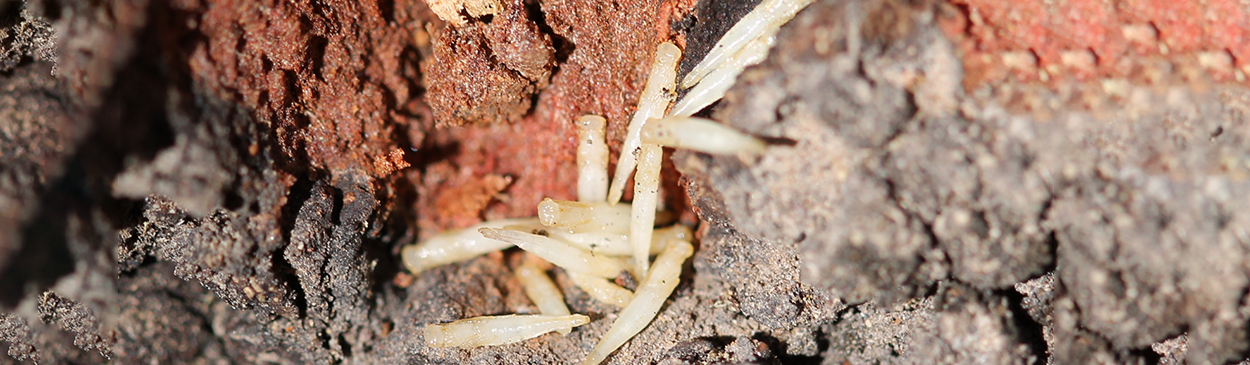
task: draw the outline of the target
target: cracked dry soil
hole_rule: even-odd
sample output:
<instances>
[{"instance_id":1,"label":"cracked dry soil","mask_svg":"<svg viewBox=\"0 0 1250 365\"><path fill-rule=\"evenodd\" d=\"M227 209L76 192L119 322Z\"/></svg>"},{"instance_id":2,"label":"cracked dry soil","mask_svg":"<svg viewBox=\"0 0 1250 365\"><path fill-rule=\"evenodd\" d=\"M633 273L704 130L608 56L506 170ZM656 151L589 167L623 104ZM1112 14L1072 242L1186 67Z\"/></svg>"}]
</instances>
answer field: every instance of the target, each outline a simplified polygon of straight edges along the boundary
<instances>
[{"instance_id":1,"label":"cracked dry soil","mask_svg":"<svg viewBox=\"0 0 1250 365\"><path fill-rule=\"evenodd\" d=\"M290 2L214 0L79 2L0 0L0 343L2 363L186 363L579 364L610 325L618 309L589 299L559 269L551 271L571 310L593 319L567 336L552 334L510 345L469 349L428 348L420 336L423 325L480 315L535 311L511 273L520 255L512 249L411 276L396 260L400 247L438 232L487 219L530 215L542 197L571 198L575 179L573 118L585 114L604 115L616 154L656 45L670 39L687 50L683 73L756 1L515 0L495 16L452 28L416 0ZM1024 1L1014 11L981 1L819 0L783 28L767 61L744 72L727 96L703 115L770 141L772 147L756 158L669 152L662 200L681 221L697 227L697 252L656 320L607 360L612 364L935 364L1234 363L1250 357L1250 99L1243 48L1226 45L1250 9L1241 3L1208 1L1223 29L1160 21L1159 13L1191 6L1155 3L1116 7L1102 27L1123 26L1130 39L1091 45L1091 38L1065 38L1075 11L1102 3ZM1024 8L1049 23L1003 21ZM1039 45L1039 28L1062 40ZM1184 43L1169 54L1157 46ZM1086 47L1098 56L1083 64Z\"/></svg>"}]
</instances>

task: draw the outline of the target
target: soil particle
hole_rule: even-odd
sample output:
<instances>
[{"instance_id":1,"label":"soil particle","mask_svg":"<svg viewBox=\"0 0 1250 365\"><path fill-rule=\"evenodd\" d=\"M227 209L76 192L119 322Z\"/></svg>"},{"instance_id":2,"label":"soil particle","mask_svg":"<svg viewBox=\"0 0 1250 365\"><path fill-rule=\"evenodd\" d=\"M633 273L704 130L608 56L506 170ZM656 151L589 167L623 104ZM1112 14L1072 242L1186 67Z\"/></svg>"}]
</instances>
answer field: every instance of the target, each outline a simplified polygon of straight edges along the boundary
<instances>
[{"instance_id":1,"label":"soil particle","mask_svg":"<svg viewBox=\"0 0 1250 365\"><path fill-rule=\"evenodd\" d=\"M1159 363L1161 365L1176 365L1185 363L1184 356L1188 349L1187 336L1182 335L1159 343L1152 344L1152 350L1161 356Z\"/></svg>"},{"instance_id":2,"label":"soil particle","mask_svg":"<svg viewBox=\"0 0 1250 365\"><path fill-rule=\"evenodd\" d=\"M1044 354L1045 348L1035 348L1027 341L1034 334L1024 333L1013 316L1024 314L1012 310L1010 298L979 290L965 285L944 282L933 296L921 299L914 299L883 308L872 302L852 307L841 313L835 322L821 328L828 337L828 349L824 354L823 364L1036 364L1038 354Z\"/></svg>"},{"instance_id":3,"label":"soil particle","mask_svg":"<svg viewBox=\"0 0 1250 365\"><path fill-rule=\"evenodd\" d=\"M336 1L314 4L299 4L276 1L226 1L180 2L173 6L204 37L190 44L187 57L194 81L220 99L237 101L252 112L257 122L275 132L269 139L276 143L281 160L337 172L358 168L377 178L397 170L390 156L400 147L394 137L402 129L396 123L415 123L419 111L411 103L419 94L417 67L422 52L418 43L428 9L419 1L372 2Z\"/></svg>"},{"instance_id":4,"label":"soil particle","mask_svg":"<svg viewBox=\"0 0 1250 365\"><path fill-rule=\"evenodd\" d=\"M259 306L271 312L290 315L296 313L291 288L274 276L273 258L276 242L250 238L244 218L231 212L216 212L200 219L196 219L177 207L172 201L158 198L150 198L143 217L147 220L137 235L142 245L154 247L158 258L176 263L175 274L187 280L197 280L206 284L232 306L243 308Z\"/></svg>"},{"instance_id":5,"label":"soil particle","mask_svg":"<svg viewBox=\"0 0 1250 365\"><path fill-rule=\"evenodd\" d=\"M114 143L127 143L131 136L147 135L149 124L138 122L131 125L139 130L123 133L107 128L109 118L97 118L91 107L98 106L124 58L129 55L128 47L136 23L125 14L129 4L111 2L97 5L102 12L90 22L76 22L87 6L82 3L46 4L39 2L7 2L4 17L20 14L28 22L50 24L58 34L56 66L30 58L21 58L13 70L0 72L0 120L4 120L0 153L0 217L0 295L0 306L28 320L45 361L60 359L99 359L73 349L72 342L55 330L48 331L34 319L38 317L37 303L48 288L57 287L57 295L77 299L93 312L107 311L117 292L110 279L116 272L109 257L114 242L105 243L103 237L115 237L113 223L124 219L125 205L107 199L107 181L116 165L103 156L114 155L104 151ZM89 46L101 48L84 52L81 41L65 42L67 36L93 40ZM7 23L2 30L13 36L24 25ZM100 114L119 118L114 109Z\"/></svg>"},{"instance_id":6,"label":"soil particle","mask_svg":"<svg viewBox=\"0 0 1250 365\"><path fill-rule=\"evenodd\" d=\"M88 308L79 302L67 299L52 292L45 292L41 298L39 305L40 320L45 323L58 325L62 330L74 333L74 345L88 352L96 352L105 358L111 358L112 352L108 345L112 341L101 336L98 319Z\"/></svg>"},{"instance_id":7,"label":"soil particle","mask_svg":"<svg viewBox=\"0 0 1250 365\"><path fill-rule=\"evenodd\" d=\"M40 361L39 352L34 345L35 337L25 319L16 315L5 313L7 314L0 314L0 341L8 342L10 345L7 350L7 355L20 362L29 359L33 362Z\"/></svg>"},{"instance_id":8,"label":"soil particle","mask_svg":"<svg viewBox=\"0 0 1250 365\"><path fill-rule=\"evenodd\" d=\"M457 126L472 122L497 123L516 120L530 111L534 94L548 85L554 60L555 51L549 36L540 32L536 23L529 18L526 6L521 0L511 0L503 3L503 9L488 20L475 20L461 26L449 25L441 30L433 47L433 59L425 70L429 89L427 96L437 124L441 126Z\"/></svg>"},{"instance_id":9,"label":"soil particle","mask_svg":"<svg viewBox=\"0 0 1250 365\"><path fill-rule=\"evenodd\" d=\"M0 119L5 123L0 123L0 156L6 161L0 168L0 268L5 268L21 246L20 225L32 215L31 211L38 206L39 194L47 189L48 182L60 174L60 162L70 154L77 134L74 129L83 127L57 99L57 87L55 79L49 75L52 65L43 63L36 66L19 68L6 74L0 74Z\"/></svg>"},{"instance_id":10,"label":"soil particle","mask_svg":"<svg viewBox=\"0 0 1250 365\"><path fill-rule=\"evenodd\" d=\"M307 166L291 166L271 134L273 130L212 93L192 86L188 64L156 62L186 59L188 48L170 47L165 38L140 38L139 56L119 74L129 78L114 95L104 99L106 111L91 120L99 122L98 139L87 139L83 155L74 157L69 164L75 183L68 184L71 200L61 201L36 221L58 221L54 214L106 211L124 227L120 234L105 221L76 219L69 222L75 229L66 232L69 252L82 254L79 261L107 268L65 277L84 283L70 291L57 290L56 294L82 301L94 314L104 313L102 324L118 323L121 343L113 346L117 355L163 357L181 361L191 357L232 359L247 362L291 359L322 362L345 358L372 338L374 326L366 325L372 266L377 264L379 248L365 243L363 235L378 235L389 211L379 211L378 196L393 197L374 191L369 173L391 173L405 162L392 151L383 153L384 160L365 160L353 168L325 174ZM93 298L94 290L112 290L110 286L86 286L96 279L116 277L118 268L138 279L163 275L209 289L205 298L220 298L209 307L183 310L154 294L152 300L117 312L110 297ZM175 38L188 30L170 25L201 24L183 8L175 11L154 4L151 26ZM36 342L47 358L71 361L85 352L58 348L60 331L38 331ZM114 206L86 190L88 183L104 196L143 197L144 202ZM163 336L161 330L188 331L181 324L212 331L191 332L191 336ZM121 302L148 296L133 286L127 287ZM294 321L282 316L299 317L309 303L315 319ZM286 253L289 247L310 247L322 256L300 252ZM106 257L115 247L118 267L111 267ZM93 250L91 242L109 242L107 251ZM135 132L109 124L125 119ZM145 322L160 327L153 332L141 328ZM316 240L301 246L290 243L300 239ZM102 237L119 237L120 244Z\"/></svg>"},{"instance_id":11,"label":"soil particle","mask_svg":"<svg viewBox=\"0 0 1250 365\"><path fill-rule=\"evenodd\" d=\"M555 51L550 35L541 32L536 22L543 19L530 19L531 13L522 0L514 0L506 4L502 12L497 15L482 29L496 62L503 65L533 83L538 90L546 86L554 64ZM541 16L541 13L535 12L533 14ZM527 98L531 95L522 95Z\"/></svg>"},{"instance_id":12,"label":"soil particle","mask_svg":"<svg viewBox=\"0 0 1250 365\"><path fill-rule=\"evenodd\" d=\"M1244 354L1245 250L1243 206L1246 180L1244 167L1220 162L1243 159L1245 135L1227 128L1244 124L1245 93L1240 89L1170 89L1156 92L1125 84L1123 113L1040 108L1027 115L1011 115L997 102L1003 89L1025 88L1017 84L995 85L965 96L952 78L921 78L916 75L940 75L957 56L920 11L871 1L834 5L816 2L787 26L804 33L783 32L771 58L742 76L712 117L751 133L771 138L779 144L755 159L738 156L675 159L685 175L699 177L723 202L724 220L755 242L752 249L793 245L801 258L802 281L853 303L874 298L883 303L923 296L940 280L952 279L980 290L998 290L1055 269L1057 286L1054 335L1058 363L1075 363L1101 358L1123 361L1139 358L1150 345L1189 330L1189 360L1224 362ZM911 20L911 26L878 31L854 26L885 16ZM1000 299L982 299L983 311L963 315L969 320L1002 316ZM1068 89L1050 93L1029 89L1058 106ZM1025 343L1015 337L1046 335L994 330L1011 343Z\"/></svg>"},{"instance_id":13,"label":"soil particle","mask_svg":"<svg viewBox=\"0 0 1250 365\"><path fill-rule=\"evenodd\" d=\"M1057 283L1052 272L1037 278L1015 284L1015 291L1024 296L1018 303L1036 325L1041 325L1041 340L1047 349L1053 349L1055 345L1054 310L1053 304L1056 294ZM1046 364L1053 364L1055 357L1054 353L1048 351ZM1034 336L1035 347L1041 345L1035 343L1040 340Z\"/></svg>"},{"instance_id":14,"label":"soil particle","mask_svg":"<svg viewBox=\"0 0 1250 365\"><path fill-rule=\"evenodd\" d=\"M795 247L795 256L821 258L801 262L803 281L852 303L877 298L904 298L921 292L946 272L945 256L935 246L924 222L892 201L892 185L880 172L885 145L916 112L903 86L881 80L871 83L856 71L858 54L832 52L846 45L848 19L853 20L861 13L847 13L843 6L818 2L804 11L782 31L774 56L742 75L737 86L729 92L714 117L751 133L787 141L756 158L742 159L736 156L704 157L701 164L690 159L674 158L679 170L688 175L707 175L708 187L723 197L727 220L742 233L761 242L764 247ZM886 45L868 44L874 48L861 54L881 54ZM814 49L810 34L828 34ZM821 29L813 32L792 32L787 29Z\"/></svg>"},{"instance_id":15,"label":"soil particle","mask_svg":"<svg viewBox=\"0 0 1250 365\"><path fill-rule=\"evenodd\" d=\"M656 364L661 365L722 365L726 364L749 365L760 365L779 364L779 360L775 357L767 344L755 339L744 337L731 338L719 337L711 338L697 338L681 342L666 351L665 357Z\"/></svg>"},{"instance_id":16,"label":"soil particle","mask_svg":"<svg viewBox=\"0 0 1250 365\"><path fill-rule=\"evenodd\" d=\"M1244 117L1249 95L1240 90L1203 98L1187 93L1155 96L1146 108L1156 111L1135 120L1102 124L1093 131L1100 140L1095 172L1079 177L1055 200L1050 222L1059 240L1057 279L1066 287L1065 293L1079 309L1081 326L1106 337L1116 350L1140 349L1185 331L1189 332L1189 360L1200 362L1230 360L1246 349L1245 289L1250 283L1246 262L1247 239L1244 232L1250 223L1244 202L1250 201L1244 168L1221 168L1223 158L1246 158ZM1219 138L1210 138L1208 131L1235 126Z\"/></svg>"},{"instance_id":17,"label":"soil particle","mask_svg":"<svg viewBox=\"0 0 1250 365\"><path fill-rule=\"evenodd\" d=\"M37 61L55 62L57 58L56 49L56 38L55 31L50 23L44 18L29 10L26 1L11 1L0 5L0 71L8 71L13 69L25 58L30 58Z\"/></svg>"},{"instance_id":18,"label":"soil particle","mask_svg":"<svg viewBox=\"0 0 1250 365\"><path fill-rule=\"evenodd\" d=\"M830 318L843 307L841 301L799 282L799 259L792 245L771 245L743 234L728 225L717 195L706 188L707 184L701 181L687 180L686 185L690 192L695 211L705 223L699 230L700 248L696 255L697 262L704 263L708 273L721 278L731 285L743 314L771 329L784 329L812 326ZM694 154L678 153L676 158L698 159ZM696 176L699 170L684 172ZM688 166L695 164L679 164Z\"/></svg>"},{"instance_id":19,"label":"soil particle","mask_svg":"<svg viewBox=\"0 0 1250 365\"><path fill-rule=\"evenodd\" d=\"M1028 343L1019 342L1029 337L1016 326L1015 316L1022 313L1013 312L1008 298L980 292L968 286L943 284L936 295L935 309L939 311L930 326L923 326L914 334L908 350L904 352L904 363L927 364L1034 364L1040 361L1035 354L1044 354L1046 350L1030 348Z\"/></svg>"},{"instance_id":20,"label":"soil particle","mask_svg":"<svg viewBox=\"0 0 1250 365\"><path fill-rule=\"evenodd\" d=\"M823 325L821 329L828 341L828 348L822 355L822 364L861 364L898 362L897 358L903 354L910 353L910 344L916 332L933 327L934 314L932 298L910 300L888 308L881 308L873 302L851 307L839 314L837 321Z\"/></svg>"},{"instance_id":21,"label":"soil particle","mask_svg":"<svg viewBox=\"0 0 1250 365\"><path fill-rule=\"evenodd\" d=\"M118 307L117 317L127 319L117 322L117 339L113 348L117 359L149 359L162 363L174 362L195 356L222 357L222 344L212 329L214 323L209 323L213 303L221 303L214 295L195 282L183 280L172 275L173 267L167 263L147 266L119 276L118 290L135 294L122 297Z\"/></svg>"}]
</instances>

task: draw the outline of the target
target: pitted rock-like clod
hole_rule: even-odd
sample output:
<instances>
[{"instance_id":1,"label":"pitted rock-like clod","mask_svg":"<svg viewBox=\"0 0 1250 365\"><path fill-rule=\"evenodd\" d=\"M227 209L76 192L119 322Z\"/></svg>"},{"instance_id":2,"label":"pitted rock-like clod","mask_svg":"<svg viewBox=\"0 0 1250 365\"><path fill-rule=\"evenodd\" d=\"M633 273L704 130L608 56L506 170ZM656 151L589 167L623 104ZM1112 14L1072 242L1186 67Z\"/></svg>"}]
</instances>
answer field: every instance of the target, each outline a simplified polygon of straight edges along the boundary
<instances>
[{"instance_id":1,"label":"pitted rock-like clod","mask_svg":"<svg viewBox=\"0 0 1250 365\"><path fill-rule=\"evenodd\" d=\"M1104 85L1124 96L1109 107L1077 106L1089 98L1073 89L1027 101L1047 110L1044 117L1011 114L993 95L1028 85L980 85L966 96L959 82L958 58L924 11L879 1L814 3L779 33L774 55L743 74L712 117L755 136L791 140L794 144L771 146L758 159L678 154L675 162L688 176L707 175L706 186L723 196L724 220L749 242L740 246L704 239L708 254L747 258L754 247L795 247L803 268L803 282L854 302L876 298L887 306L894 299L922 296L947 277L981 290L1001 290L1054 269L1056 281L1053 312L1056 362L1126 361L1158 342L1187 331L1190 362L1223 362L1244 355L1249 317L1245 313L1247 274L1247 203L1246 92L1233 88L1202 91L1131 86L1109 81ZM967 313L964 320L981 321L994 317L995 305L985 305L982 313ZM744 312L761 305L742 290ZM725 267L746 266L726 257ZM759 284L734 280L741 289Z\"/></svg>"},{"instance_id":2,"label":"pitted rock-like clod","mask_svg":"<svg viewBox=\"0 0 1250 365\"><path fill-rule=\"evenodd\" d=\"M1250 284L1250 272L1246 252L1250 252L1250 178L1250 164L1232 168L1228 161L1250 161L1250 149L1246 149L1250 94L1243 91L1221 92L1215 97L1176 90L1168 95L1143 95L1142 116L1133 120L1087 121L1088 132L1105 141L1097 170L1081 174L1055 199L1048 220L1057 240L1058 267L1055 274L1060 287L1055 304L1056 347L1080 346L1069 342L1082 330L1105 337L1112 352L1143 348L1187 332L1188 363L1221 363L1245 356L1250 315L1244 310L1250 299L1245 290ZM1057 355L1056 362L1071 363L1081 359ZM1223 129L1223 134L1213 139L1208 131Z\"/></svg>"},{"instance_id":3,"label":"pitted rock-like clod","mask_svg":"<svg viewBox=\"0 0 1250 365\"><path fill-rule=\"evenodd\" d=\"M813 326L831 319L845 306L841 300L831 296L828 292L800 283L800 258L792 245L766 243L749 237L727 226L723 208L718 208L713 201L718 198L699 181L691 181L692 193L706 198L696 200L696 209L705 223L701 231L700 251L696 257L695 264L700 271L726 279L726 284L733 289L733 296L742 314L767 328L786 329Z\"/></svg>"},{"instance_id":4,"label":"pitted rock-like clod","mask_svg":"<svg viewBox=\"0 0 1250 365\"><path fill-rule=\"evenodd\" d=\"M934 297L936 311L931 322L914 329L904 363L927 364L1009 364L1018 365L1044 363L1036 354L1045 354L1042 349L1033 348L1021 340L1037 334L1023 333L1018 323L1028 323L1015 320L1015 316L1025 314L1013 311L1008 298L979 292L973 288L959 284L943 283Z\"/></svg>"},{"instance_id":5,"label":"pitted rock-like clod","mask_svg":"<svg viewBox=\"0 0 1250 365\"><path fill-rule=\"evenodd\" d=\"M745 160L736 156L716 156L701 160L674 159L683 172L708 171L708 187L722 195L728 219L739 233L776 245L795 245L802 260L803 281L854 303L875 298L890 301L920 294L937 281L950 275L982 287L1001 287L1040 273L1052 262L1048 241L1039 224L1048 194L1037 174L1021 172L1029 152L1019 150L1019 139L992 139L953 127L962 123L939 106L914 99L912 94L940 94L953 99L959 83L943 78L916 78L908 75L957 73L955 56L932 23L905 7L871 1L854 3L855 11L846 11L851 3L815 3L780 30L774 56L742 74L713 118L752 135L794 142L770 146L758 159ZM961 142L943 150L926 143L952 134ZM994 180L976 180L978 167L996 172ZM907 23L896 27L868 26L882 21ZM958 198L984 202L946 206ZM975 152L975 163L966 159Z\"/></svg>"}]
</instances>

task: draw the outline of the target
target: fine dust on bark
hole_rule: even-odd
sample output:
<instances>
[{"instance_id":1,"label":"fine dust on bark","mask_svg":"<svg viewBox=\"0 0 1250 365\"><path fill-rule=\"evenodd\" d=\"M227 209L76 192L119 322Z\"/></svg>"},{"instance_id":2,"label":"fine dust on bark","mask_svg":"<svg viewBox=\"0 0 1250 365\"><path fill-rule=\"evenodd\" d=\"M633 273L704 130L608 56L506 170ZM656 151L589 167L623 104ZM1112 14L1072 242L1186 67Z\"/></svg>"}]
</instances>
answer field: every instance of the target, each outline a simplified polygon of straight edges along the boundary
<instances>
[{"instance_id":1,"label":"fine dust on bark","mask_svg":"<svg viewBox=\"0 0 1250 365\"><path fill-rule=\"evenodd\" d=\"M31 0L0 4L0 311L0 342L13 360L46 363L136 362L578 364L608 329L620 309L592 300L556 268L550 271L571 309L593 319L567 336L549 335L515 344L471 349L427 348L421 335L424 325L480 315L536 312L511 273L524 254L515 249L413 275L402 274L394 254L413 239L490 218L530 215L541 197L570 198L573 190L573 119L587 113L607 116L613 148L618 147L657 43L673 39L687 48L684 73L754 1L618 1L550 0L509 2L501 13L456 29L442 23L419 1L190 1L48 2ZM1115 78L1118 71L1082 72L1054 58L1073 53L1061 42L1038 49L1050 81L1016 77L977 60L1017 51L1009 46L984 47L1002 11L984 11L991 23L971 23L967 12L993 5L976 1L820 0L784 27L768 60L746 72L709 116L774 143L761 156L714 156L678 150L665 197L669 207L689 207L698 220L699 249L655 321L607 360L610 364L1127 363L1227 362L1247 357L1250 236L1250 93L1221 67L1180 67L1148 80ZM1174 56L1154 54L1140 64L1190 65L1205 46L1190 44Z\"/></svg>"}]
</instances>

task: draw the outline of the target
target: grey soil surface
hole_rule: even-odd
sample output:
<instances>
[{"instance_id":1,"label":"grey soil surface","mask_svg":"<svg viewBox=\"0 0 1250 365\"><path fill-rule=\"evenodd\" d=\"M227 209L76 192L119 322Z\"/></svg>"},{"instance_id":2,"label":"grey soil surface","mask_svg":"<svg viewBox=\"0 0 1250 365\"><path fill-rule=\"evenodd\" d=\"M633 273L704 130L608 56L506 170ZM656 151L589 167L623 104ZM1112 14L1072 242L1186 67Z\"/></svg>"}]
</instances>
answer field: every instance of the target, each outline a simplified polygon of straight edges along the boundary
<instances>
[{"instance_id":1,"label":"grey soil surface","mask_svg":"<svg viewBox=\"0 0 1250 365\"><path fill-rule=\"evenodd\" d=\"M411 275L396 257L445 207L418 209L418 203L452 201L422 185L443 176L458 150L431 147L462 129L531 124L539 116L563 116L598 110L614 123L609 136L619 138L633 95L599 98L612 89L637 90L648 50L660 40L677 39L690 53L680 68L685 72L754 1L612 2L613 10L579 0L508 1L501 14L453 30L417 1L316 1L306 6L250 5L230 1L74 2L0 0L0 333L1 363L157 363L580 364L615 320L620 309L588 298L559 268L550 271L571 310L593 320L567 335L551 334L509 345L468 349L427 347L423 326L481 315L536 312L512 273L523 252L513 249ZM724 100L700 114L769 141L763 154L719 156L672 150L665 195L681 221L697 225L697 251L655 321L610 357L607 364L1234 364L1250 356L1250 88L1243 83L1052 80L965 85L959 48L942 24L962 9L943 1L817 0L783 28L768 59L744 72ZM537 177L493 175L500 183L468 196L470 220L485 218L490 204L535 200L507 184ZM246 15L274 7L273 22L244 17L225 27L231 5ZM572 176L540 176L561 182L526 186L567 186ZM559 154L535 165L566 167ZM481 164L507 170L506 162L481 157ZM490 156L489 143L466 142ZM618 16L637 22L593 22ZM379 151L343 154L365 145ZM323 121L318 113L352 119Z\"/></svg>"}]
</instances>

